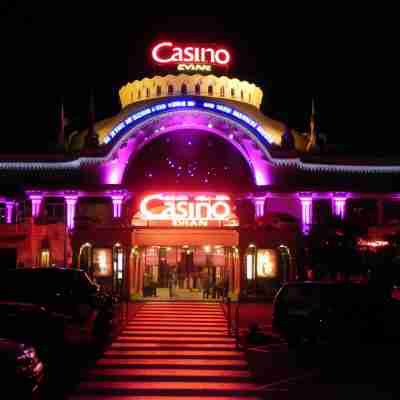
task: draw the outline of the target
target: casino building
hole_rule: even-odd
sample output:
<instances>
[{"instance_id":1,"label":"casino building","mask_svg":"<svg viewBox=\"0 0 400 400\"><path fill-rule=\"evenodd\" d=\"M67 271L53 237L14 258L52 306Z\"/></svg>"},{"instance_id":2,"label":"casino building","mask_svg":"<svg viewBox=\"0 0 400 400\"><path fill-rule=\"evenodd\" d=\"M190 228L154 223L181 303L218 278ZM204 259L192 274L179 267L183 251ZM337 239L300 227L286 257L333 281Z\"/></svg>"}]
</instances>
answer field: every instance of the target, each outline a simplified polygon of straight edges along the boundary
<instances>
[{"instance_id":1,"label":"casino building","mask_svg":"<svg viewBox=\"0 0 400 400\"><path fill-rule=\"evenodd\" d=\"M122 290L133 299L155 295L162 298L200 298L207 287L224 286L233 298L254 282L265 285L294 279L303 273L303 239L316 219L331 214L343 219L365 206L370 212L371 224L382 224L398 213L400 166L369 161L341 160L316 151L315 123L312 118L309 133L297 132L266 116L260 110L264 92L253 83L212 74L209 68L229 62L230 52L207 49L197 53L195 47L190 51L166 43L153 47L153 59L159 63L175 63L179 72L130 82L119 90L121 110L117 115L91 124L87 130L72 135L65 141L66 153L50 156L0 156L0 201L1 205L0 254L9 267L72 265L86 270L107 287ZM169 58L162 53L173 50ZM216 171L223 171L219 179Z\"/></svg>"}]
</instances>

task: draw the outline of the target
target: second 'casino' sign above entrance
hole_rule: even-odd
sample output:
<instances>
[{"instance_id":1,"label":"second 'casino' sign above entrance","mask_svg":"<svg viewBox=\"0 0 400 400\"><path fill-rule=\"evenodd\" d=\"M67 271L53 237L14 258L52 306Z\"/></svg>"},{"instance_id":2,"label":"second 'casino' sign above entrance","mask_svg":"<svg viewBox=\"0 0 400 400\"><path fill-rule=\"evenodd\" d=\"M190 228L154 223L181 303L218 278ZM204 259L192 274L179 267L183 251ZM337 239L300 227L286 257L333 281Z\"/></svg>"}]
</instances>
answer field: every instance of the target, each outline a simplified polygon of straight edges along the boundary
<instances>
[{"instance_id":1,"label":"second 'casino' sign above entrance","mask_svg":"<svg viewBox=\"0 0 400 400\"><path fill-rule=\"evenodd\" d=\"M232 213L229 196L223 195L210 195L168 194L158 193L144 197L140 203L140 211L133 221L135 225L165 226L188 227L200 227L237 226L237 217Z\"/></svg>"}]
</instances>

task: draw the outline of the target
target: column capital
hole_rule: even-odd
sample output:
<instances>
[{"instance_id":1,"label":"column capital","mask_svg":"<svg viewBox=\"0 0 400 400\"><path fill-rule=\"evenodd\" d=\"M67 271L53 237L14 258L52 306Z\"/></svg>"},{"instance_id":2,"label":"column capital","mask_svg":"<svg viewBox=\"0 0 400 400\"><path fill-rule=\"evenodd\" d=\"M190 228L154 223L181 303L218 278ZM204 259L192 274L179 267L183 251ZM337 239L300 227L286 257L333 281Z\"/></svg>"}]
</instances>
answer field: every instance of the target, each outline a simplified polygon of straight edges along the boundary
<instances>
[{"instance_id":1,"label":"column capital","mask_svg":"<svg viewBox=\"0 0 400 400\"><path fill-rule=\"evenodd\" d=\"M350 197L348 192L332 192L332 198L335 199L343 199L345 200Z\"/></svg>"},{"instance_id":2,"label":"column capital","mask_svg":"<svg viewBox=\"0 0 400 400\"><path fill-rule=\"evenodd\" d=\"M26 193L26 194L30 200L42 200L44 196L43 192L39 190L29 190L24 192Z\"/></svg>"},{"instance_id":3,"label":"column capital","mask_svg":"<svg viewBox=\"0 0 400 400\"><path fill-rule=\"evenodd\" d=\"M113 190L108 190L106 193L111 199L122 200L126 199L129 195L129 194L128 190L124 189L117 189Z\"/></svg>"},{"instance_id":4,"label":"column capital","mask_svg":"<svg viewBox=\"0 0 400 400\"><path fill-rule=\"evenodd\" d=\"M39 216L40 211L40 207L44 196L42 191L36 190L29 190L25 192L30 200L31 200L32 208L32 217L35 218Z\"/></svg>"},{"instance_id":5,"label":"column capital","mask_svg":"<svg viewBox=\"0 0 400 400\"><path fill-rule=\"evenodd\" d=\"M64 191L62 192L61 192L64 199L73 201L78 199L80 195L78 191Z\"/></svg>"},{"instance_id":6,"label":"column capital","mask_svg":"<svg viewBox=\"0 0 400 400\"><path fill-rule=\"evenodd\" d=\"M313 198L313 192L298 192L297 195L298 196L300 200L305 201L309 200L310 202Z\"/></svg>"},{"instance_id":7,"label":"column capital","mask_svg":"<svg viewBox=\"0 0 400 400\"><path fill-rule=\"evenodd\" d=\"M122 202L128 197L129 193L126 189L121 189L117 190L111 190L107 192L107 193L111 199L113 204L113 217L116 218L120 218L122 213Z\"/></svg>"}]
</instances>

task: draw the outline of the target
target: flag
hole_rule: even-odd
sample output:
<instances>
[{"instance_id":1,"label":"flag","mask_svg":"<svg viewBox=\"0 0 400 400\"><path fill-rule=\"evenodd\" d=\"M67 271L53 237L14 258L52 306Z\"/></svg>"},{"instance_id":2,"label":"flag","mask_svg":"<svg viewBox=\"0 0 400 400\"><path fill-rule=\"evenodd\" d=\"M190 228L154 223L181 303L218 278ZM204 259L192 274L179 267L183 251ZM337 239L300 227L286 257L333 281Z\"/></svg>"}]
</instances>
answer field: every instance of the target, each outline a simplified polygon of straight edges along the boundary
<instances>
[{"instance_id":1,"label":"flag","mask_svg":"<svg viewBox=\"0 0 400 400\"><path fill-rule=\"evenodd\" d=\"M60 112L60 116L58 133L57 144L61 147L63 147L65 142L65 121L64 108L63 103L61 103Z\"/></svg>"}]
</instances>

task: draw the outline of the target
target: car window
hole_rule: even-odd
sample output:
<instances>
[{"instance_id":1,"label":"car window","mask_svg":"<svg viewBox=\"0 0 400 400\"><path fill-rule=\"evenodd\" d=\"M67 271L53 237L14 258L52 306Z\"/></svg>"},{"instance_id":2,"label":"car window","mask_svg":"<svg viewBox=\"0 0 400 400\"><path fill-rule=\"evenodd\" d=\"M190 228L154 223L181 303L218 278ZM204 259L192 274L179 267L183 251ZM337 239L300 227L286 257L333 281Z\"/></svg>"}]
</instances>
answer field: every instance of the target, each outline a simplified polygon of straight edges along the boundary
<instances>
[{"instance_id":1,"label":"car window","mask_svg":"<svg viewBox=\"0 0 400 400\"><path fill-rule=\"evenodd\" d=\"M288 286L283 289L279 297L279 301L286 304L310 304L319 303L321 299L321 291L319 287L310 285L304 286L297 285L295 286Z\"/></svg>"}]
</instances>

